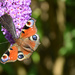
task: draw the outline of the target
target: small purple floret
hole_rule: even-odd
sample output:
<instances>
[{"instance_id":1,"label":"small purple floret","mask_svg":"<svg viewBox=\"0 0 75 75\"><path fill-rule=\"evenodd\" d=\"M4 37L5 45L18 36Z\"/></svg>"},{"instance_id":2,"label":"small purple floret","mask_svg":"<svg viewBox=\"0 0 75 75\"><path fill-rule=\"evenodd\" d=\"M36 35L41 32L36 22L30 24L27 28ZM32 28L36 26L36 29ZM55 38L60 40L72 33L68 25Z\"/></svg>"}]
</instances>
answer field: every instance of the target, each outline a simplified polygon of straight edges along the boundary
<instances>
[{"instance_id":1,"label":"small purple floret","mask_svg":"<svg viewBox=\"0 0 75 75\"><path fill-rule=\"evenodd\" d=\"M31 15L31 11L32 13L30 6L29 5L31 4L31 0L0 0L0 18L3 14L4 16L4 13L8 13L13 19L13 21L15 25L17 36L19 37L21 30L29 19L32 17L30 17ZM2 27L3 35L4 33L5 37L11 44L14 43L13 39L11 35L7 30Z\"/></svg>"}]
</instances>

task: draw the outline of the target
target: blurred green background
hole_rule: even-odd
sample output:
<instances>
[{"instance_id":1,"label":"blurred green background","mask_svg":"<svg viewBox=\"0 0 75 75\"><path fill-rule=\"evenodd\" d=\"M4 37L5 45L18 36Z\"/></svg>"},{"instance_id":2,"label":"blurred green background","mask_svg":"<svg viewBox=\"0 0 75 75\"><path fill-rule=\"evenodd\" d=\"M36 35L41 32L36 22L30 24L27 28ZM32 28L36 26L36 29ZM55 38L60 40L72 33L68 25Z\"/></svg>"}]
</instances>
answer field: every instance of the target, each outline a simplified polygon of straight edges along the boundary
<instances>
[{"instance_id":1,"label":"blurred green background","mask_svg":"<svg viewBox=\"0 0 75 75\"><path fill-rule=\"evenodd\" d=\"M75 0L32 0L30 8L31 6L32 10L32 17L33 17L37 20L36 24L38 31L38 35L39 33L41 43L37 50L35 51L29 60L24 60L23 62L17 61L13 63L9 63L3 64L0 63L0 75L75 75ZM6 51L9 46L9 43L3 43L5 44L0 44L0 58L5 51ZM7 41L4 37L4 36L0 30L0 43ZM1 30L1 25L0 28Z\"/></svg>"}]
</instances>

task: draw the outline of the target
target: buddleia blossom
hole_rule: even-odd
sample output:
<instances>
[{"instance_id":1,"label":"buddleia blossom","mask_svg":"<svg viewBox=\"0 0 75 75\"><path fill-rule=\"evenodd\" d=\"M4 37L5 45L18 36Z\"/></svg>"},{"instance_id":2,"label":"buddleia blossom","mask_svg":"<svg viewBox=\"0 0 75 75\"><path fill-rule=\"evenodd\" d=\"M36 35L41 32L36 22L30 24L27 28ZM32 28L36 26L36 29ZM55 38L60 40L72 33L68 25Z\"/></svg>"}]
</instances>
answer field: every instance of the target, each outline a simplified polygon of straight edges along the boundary
<instances>
[{"instance_id":1,"label":"buddleia blossom","mask_svg":"<svg viewBox=\"0 0 75 75\"><path fill-rule=\"evenodd\" d=\"M30 18L31 14L31 11L32 13L30 6L29 5L31 4L31 0L0 0L0 18L3 14L4 16L4 13L8 13L13 19L13 21L15 25L17 36L19 37L21 30L26 23L31 17ZM3 34L4 34L6 39L10 42L14 42L13 41L11 37L11 34L4 28L2 27ZM9 39L8 37L9 35Z\"/></svg>"}]
</instances>

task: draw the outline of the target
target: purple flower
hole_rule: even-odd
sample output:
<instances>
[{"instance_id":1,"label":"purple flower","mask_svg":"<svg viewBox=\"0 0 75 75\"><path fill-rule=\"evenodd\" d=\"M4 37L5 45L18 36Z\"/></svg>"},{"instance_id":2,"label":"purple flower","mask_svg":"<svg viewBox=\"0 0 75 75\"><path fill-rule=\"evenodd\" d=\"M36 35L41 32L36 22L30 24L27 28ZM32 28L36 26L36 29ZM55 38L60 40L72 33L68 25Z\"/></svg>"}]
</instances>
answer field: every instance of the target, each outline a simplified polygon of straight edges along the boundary
<instances>
[{"instance_id":1,"label":"purple flower","mask_svg":"<svg viewBox=\"0 0 75 75\"><path fill-rule=\"evenodd\" d=\"M31 16L31 12L32 12L30 7L28 6L31 4L31 0L0 0L0 18L3 14L4 16L4 13L8 13L13 19L13 21L15 25L17 36L19 37L21 30L26 23L31 17L29 16ZM3 35L4 33L5 37L11 44L14 43L13 39L11 35L6 29L2 27ZM9 37L8 38L8 36L9 36Z\"/></svg>"}]
</instances>

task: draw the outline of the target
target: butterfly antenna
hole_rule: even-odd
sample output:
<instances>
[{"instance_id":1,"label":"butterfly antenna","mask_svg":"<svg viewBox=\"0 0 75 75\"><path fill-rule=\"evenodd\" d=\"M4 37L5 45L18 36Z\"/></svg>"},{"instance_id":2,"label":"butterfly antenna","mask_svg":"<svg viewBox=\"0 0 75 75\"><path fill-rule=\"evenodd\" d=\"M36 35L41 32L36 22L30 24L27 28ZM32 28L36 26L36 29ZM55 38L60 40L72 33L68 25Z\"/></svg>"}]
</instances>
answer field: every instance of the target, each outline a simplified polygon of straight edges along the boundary
<instances>
[{"instance_id":1,"label":"butterfly antenna","mask_svg":"<svg viewBox=\"0 0 75 75\"><path fill-rule=\"evenodd\" d=\"M1 44L8 43L8 41L0 43Z\"/></svg>"}]
</instances>

